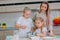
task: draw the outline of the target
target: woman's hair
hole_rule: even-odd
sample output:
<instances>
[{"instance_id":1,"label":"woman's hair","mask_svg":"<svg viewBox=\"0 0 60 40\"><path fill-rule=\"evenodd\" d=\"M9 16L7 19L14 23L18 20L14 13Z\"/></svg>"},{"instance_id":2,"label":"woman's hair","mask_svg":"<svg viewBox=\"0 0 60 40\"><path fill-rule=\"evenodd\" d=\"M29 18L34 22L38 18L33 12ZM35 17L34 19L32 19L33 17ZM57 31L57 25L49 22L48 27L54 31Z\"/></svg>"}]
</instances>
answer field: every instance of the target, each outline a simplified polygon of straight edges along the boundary
<instances>
[{"instance_id":1,"label":"woman's hair","mask_svg":"<svg viewBox=\"0 0 60 40\"><path fill-rule=\"evenodd\" d=\"M47 5L46 14L47 16L49 12L49 6L48 2L42 2L40 6L41 9L42 4L46 4ZM41 11L41 10L40 9L40 11Z\"/></svg>"},{"instance_id":2,"label":"woman's hair","mask_svg":"<svg viewBox=\"0 0 60 40\"><path fill-rule=\"evenodd\" d=\"M37 18L33 20L35 26L35 21L38 20L42 23L45 21L40 17L38 18ZM33 33L37 28L36 26L32 29ZM40 29L41 29L42 32L42 29L44 25L45 24L43 24Z\"/></svg>"},{"instance_id":3,"label":"woman's hair","mask_svg":"<svg viewBox=\"0 0 60 40\"><path fill-rule=\"evenodd\" d=\"M27 7L25 7L23 11L25 14L25 11L31 11L31 9Z\"/></svg>"}]
</instances>

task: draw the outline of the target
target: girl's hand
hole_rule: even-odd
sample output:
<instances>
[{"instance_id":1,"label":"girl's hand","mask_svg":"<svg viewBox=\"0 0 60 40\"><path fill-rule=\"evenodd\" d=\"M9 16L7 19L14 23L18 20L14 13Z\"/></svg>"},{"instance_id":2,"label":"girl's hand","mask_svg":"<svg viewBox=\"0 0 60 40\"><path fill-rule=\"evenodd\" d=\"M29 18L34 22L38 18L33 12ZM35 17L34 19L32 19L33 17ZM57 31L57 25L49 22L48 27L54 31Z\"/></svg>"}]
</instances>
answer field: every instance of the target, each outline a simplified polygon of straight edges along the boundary
<instances>
[{"instance_id":1,"label":"girl's hand","mask_svg":"<svg viewBox=\"0 0 60 40\"><path fill-rule=\"evenodd\" d=\"M45 37L44 34L38 34L35 36L41 37Z\"/></svg>"},{"instance_id":2,"label":"girl's hand","mask_svg":"<svg viewBox=\"0 0 60 40\"><path fill-rule=\"evenodd\" d=\"M20 27L23 29L27 29L25 28L28 26L24 25Z\"/></svg>"},{"instance_id":3,"label":"girl's hand","mask_svg":"<svg viewBox=\"0 0 60 40\"><path fill-rule=\"evenodd\" d=\"M36 36L40 37L40 34L36 34Z\"/></svg>"}]
</instances>

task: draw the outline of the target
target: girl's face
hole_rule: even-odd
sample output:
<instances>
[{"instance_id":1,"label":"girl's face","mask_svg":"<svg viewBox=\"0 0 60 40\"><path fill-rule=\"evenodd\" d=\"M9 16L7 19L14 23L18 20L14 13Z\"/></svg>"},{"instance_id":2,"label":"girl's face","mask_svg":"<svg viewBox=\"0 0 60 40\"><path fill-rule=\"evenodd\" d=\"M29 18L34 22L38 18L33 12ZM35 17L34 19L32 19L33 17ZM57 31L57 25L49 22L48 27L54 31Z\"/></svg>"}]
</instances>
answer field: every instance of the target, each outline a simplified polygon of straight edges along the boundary
<instances>
[{"instance_id":1,"label":"girl's face","mask_svg":"<svg viewBox=\"0 0 60 40\"><path fill-rule=\"evenodd\" d=\"M47 4L42 4L41 9L42 12L46 12L47 8Z\"/></svg>"},{"instance_id":2,"label":"girl's face","mask_svg":"<svg viewBox=\"0 0 60 40\"><path fill-rule=\"evenodd\" d=\"M43 24L44 23L39 20L35 20L35 26L38 28L40 28Z\"/></svg>"}]
</instances>

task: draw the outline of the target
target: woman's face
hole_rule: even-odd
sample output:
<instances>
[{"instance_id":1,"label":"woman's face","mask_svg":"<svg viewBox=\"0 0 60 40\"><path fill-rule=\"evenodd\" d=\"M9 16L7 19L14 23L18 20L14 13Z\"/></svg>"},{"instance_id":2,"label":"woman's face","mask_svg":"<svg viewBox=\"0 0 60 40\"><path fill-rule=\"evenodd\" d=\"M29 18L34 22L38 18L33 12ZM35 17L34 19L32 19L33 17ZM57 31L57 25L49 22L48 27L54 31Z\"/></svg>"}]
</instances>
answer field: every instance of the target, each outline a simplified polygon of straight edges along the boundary
<instances>
[{"instance_id":1,"label":"woman's face","mask_svg":"<svg viewBox=\"0 0 60 40\"><path fill-rule=\"evenodd\" d=\"M47 4L42 4L41 9L42 12L46 12L47 8Z\"/></svg>"},{"instance_id":2,"label":"woman's face","mask_svg":"<svg viewBox=\"0 0 60 40\"><path fill-rule=\"evenodd\" d=\"M42 22L39 20L35 20L35 25L38 29L39 28L42 26Z\"/></svg>"}]
</instances>

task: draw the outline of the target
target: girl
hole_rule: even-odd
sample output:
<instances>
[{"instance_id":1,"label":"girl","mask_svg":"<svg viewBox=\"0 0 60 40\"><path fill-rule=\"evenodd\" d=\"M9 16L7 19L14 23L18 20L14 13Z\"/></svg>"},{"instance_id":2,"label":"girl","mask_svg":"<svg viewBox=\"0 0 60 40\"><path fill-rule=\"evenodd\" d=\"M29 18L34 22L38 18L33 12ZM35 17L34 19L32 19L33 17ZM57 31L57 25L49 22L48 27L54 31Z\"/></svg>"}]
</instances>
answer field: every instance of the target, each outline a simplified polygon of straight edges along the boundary
<instances>
[{"instance_id":1,"label":"girl","mask_svg":"<svg viewBox=\"0 0 60 40\"><path fill-rule=\"evenodd\" d=\"M38 18L37 18L34 20L35 26L32 30L33 34L35 34L37 36L42 37L46 36L47 30L44 24L44 20L40 17Z\"/></svg>"},{"instance_id":2,"label":"girl","mask_svg":"<svg viewBox=\"0 0 60 40\"><path fill-rule=\"evenodd\" d=\"M42 2L40 6L40 11L35 14L34 19L40 17L42 17L44 19L44 23L48 30L50 36L53 36L54 35L52 31L52 26L49 24L52 24L48 21L50 21L49 9L49 5L48 2Z\"/></svg>"},{"instance_id":3,"label":"girl","mask_svg":"<svg viewBox=\"0 0 60 40\"><path fill-rule=\"evenodd\" d=\"M27 33L30 31L33 26L32 19L30 18L31 14L31 9L27 7L25 7L24 10L23 15L20 17L19 17L18 21L17 19L16 27L19 28L19 32L18 33L20 37L27 37Z\"/></svg>"}]
</instances>

